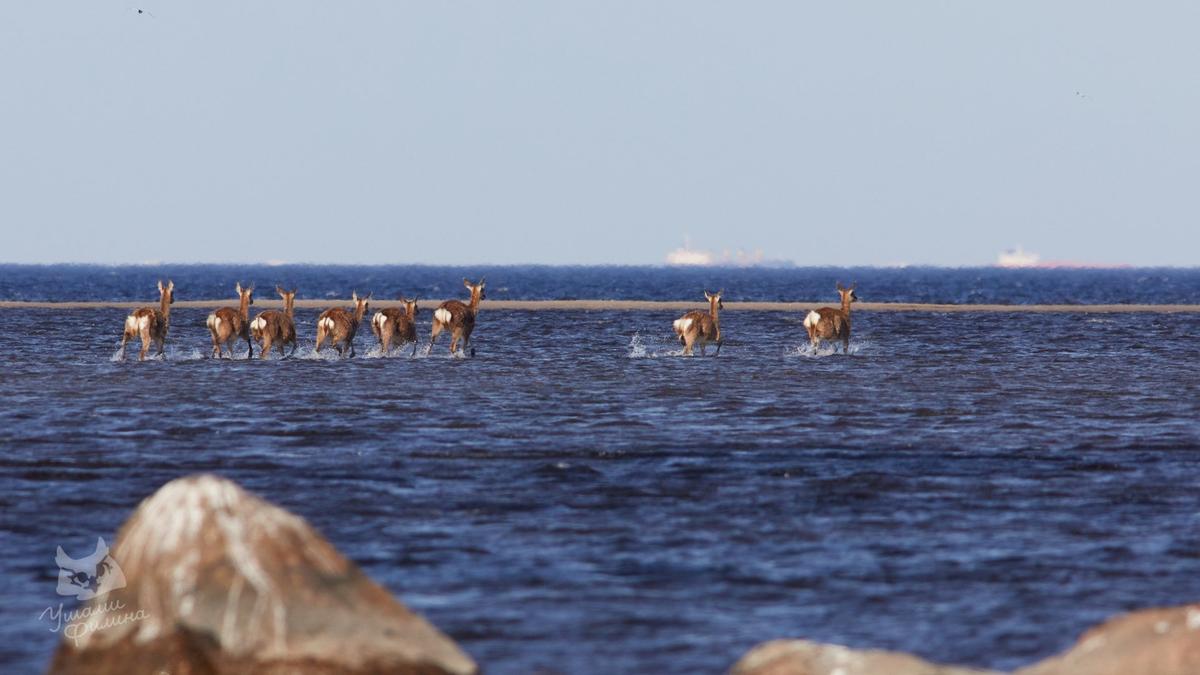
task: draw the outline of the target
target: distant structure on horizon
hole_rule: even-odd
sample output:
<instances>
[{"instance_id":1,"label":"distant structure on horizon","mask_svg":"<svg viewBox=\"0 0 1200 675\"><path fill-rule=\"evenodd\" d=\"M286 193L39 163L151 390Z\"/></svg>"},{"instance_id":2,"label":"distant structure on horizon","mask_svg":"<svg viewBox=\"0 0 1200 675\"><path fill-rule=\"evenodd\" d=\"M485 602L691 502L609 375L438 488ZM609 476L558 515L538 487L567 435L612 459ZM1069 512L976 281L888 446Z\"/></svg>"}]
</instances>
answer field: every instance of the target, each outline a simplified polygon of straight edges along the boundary
<instances>
[{"instance_id":1,"label":"distant structure on horizon","mask_svg":"<svg viewBox=\"0 0 1200 675\"><path fill-rule=\"evenodd\" d=\"M1003 251L997 256L996 267L1005 268L1062 269L1122 269L1132 267L1127 264L1111 264L1089 263L1070 261L1042 261L1040 256L1036 253L1025 251L1021 246Z\"/></svg>"},{"instance_id":2,"label":"distant structure on horizon","mask_svg":"<svg viewBox=\"0 0 1200 675\"><path fill-rule=\"evenodd\" d=\"M996 266L1006 268L1035 267L1039 266L1040 257L1037 253L1027 252L1020 245L1015 248L1006 250L1001 252L997 257Z\"/></svg>"},{"instance_id":3,"label":"distant structure on horizon","mask_svg":"<svg viewBox=\"0 0 1200 675\"><path fill-rule=\"evenodd\" d=\"M685 238L685 242L683 246L668 252L665 258L666 266L688 266L747 267L794 267L795 263L789 260L775 259L767 259L761 250L757 250L752 253L748 253L740 249L732 253L728 250L723 251L720 256L706 250L692 248L689 239Z\"/></svg>"}]
</instances>

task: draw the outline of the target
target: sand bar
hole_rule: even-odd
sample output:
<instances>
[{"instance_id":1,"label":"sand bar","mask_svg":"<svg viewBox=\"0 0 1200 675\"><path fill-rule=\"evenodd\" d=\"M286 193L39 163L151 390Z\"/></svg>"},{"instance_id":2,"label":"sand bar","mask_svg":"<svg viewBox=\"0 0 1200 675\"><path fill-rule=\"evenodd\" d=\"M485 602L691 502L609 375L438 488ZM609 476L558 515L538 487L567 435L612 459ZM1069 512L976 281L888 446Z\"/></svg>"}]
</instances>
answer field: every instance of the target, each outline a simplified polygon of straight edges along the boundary
<instances>
[{"instance_id":1,"label":"sand bar","mask_svg":"<svg viewBox=\"0 0 1200 675\"><path fill-rule=\"evenodd\" d=\"M891 303L858 302L854 306L855 311L948 313L957 312L1047 313L1200 313L1200 304L1053 304L1031 305ZM707 308L706 303L691 301L601 300L484 300L481 311L513 310L522 311L676 311ZM0 301L0 309L131 309L144 306L157 307L158 302L149 300L141 302L113 301L80 301L46 302ZM828 302L731 302L724 302L724 310L732 311L800 312L823 306L835 306ZM313 309L352 305L348 299L296 299L296 308ZM217 300L178 300L173 308L213 308L236 305L236 299ZM256 299L252 311L283 307L279 299ZM401 303L395 300L372 300L371 308L398 307ZM442 301L421 299L418 306L425 309L434 308Z\"/></svg>"}]
</instances>

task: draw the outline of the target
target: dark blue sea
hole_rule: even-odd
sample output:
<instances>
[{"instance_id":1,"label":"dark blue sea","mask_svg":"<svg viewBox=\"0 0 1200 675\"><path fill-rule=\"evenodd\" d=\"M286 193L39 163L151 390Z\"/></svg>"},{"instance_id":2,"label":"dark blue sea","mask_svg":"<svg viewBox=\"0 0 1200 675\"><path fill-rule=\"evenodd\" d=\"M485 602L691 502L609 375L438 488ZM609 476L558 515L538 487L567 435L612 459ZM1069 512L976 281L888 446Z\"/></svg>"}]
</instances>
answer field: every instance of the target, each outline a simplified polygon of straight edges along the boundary
<instances>
[{"instance_id":1,"label":"dark blue sea","mask_svg":"<svg viewBox=\"0 0 1200 675\"><path fill-rule=\"evenodd\" d=\"M1200 601L1200 315L1187 313L855 312L849 355L807 349L801 315L727 310L720 321L726 341L719 357L681 358L670 328L677 311L482 311L474 334L475 358L451 358L445 351L380 359L368 330L358 333L358 359L312 354L317 310L297 310L300 349L294 359L211 361L204 309L175 308L164 361L114 361L125 309L0 309L0 655L0 673L43 671L59 637L38 614L57 603L55 547L80 556L111 537L140 501L173 477L215 471L307 519L361 568L461 644L490 673L719 673L757 642L784 636L911 652L939 661L1009 669L1065 649L1088 627L1120 611ZM686 299L703 306L702 289L725 288L727 300L835 299L834 284L856 282L863 300L964 303L1199 303L1198 270L788 269L317 267L182 266L174 267L0 266L0 300L154 300L157 279L173 278L179 300L231 297L233 283L298 286L300 300L359 294L461 297L461 277L487 276L489 299ZM423 340L432 308L419 314Z\"/></svg>"}]
</instances>

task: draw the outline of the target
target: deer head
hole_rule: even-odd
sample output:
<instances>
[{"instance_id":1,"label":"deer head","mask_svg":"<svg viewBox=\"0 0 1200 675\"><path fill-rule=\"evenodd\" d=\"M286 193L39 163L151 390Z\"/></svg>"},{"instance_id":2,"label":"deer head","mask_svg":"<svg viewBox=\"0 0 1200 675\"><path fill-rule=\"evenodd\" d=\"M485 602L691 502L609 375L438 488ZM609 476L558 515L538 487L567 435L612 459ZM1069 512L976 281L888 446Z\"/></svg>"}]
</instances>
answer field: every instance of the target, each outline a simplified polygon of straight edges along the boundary
<instances>
[{"instance_id":1,"label":"deer head","mask_svg":"<svg viewBox=\"0 0 1200 675\"><path fill-rule=\"evenodd\" d=\"M409 299L401 297L400 299L404 304L407 316L411 319L415 319L417 312L417 298Z\"/></svg>"},{"instance_id":2,"label":"deer head","mask_svg":"<svg viewBox=\"0 0 1200 675\"><path fill-rule=\"evenodd\" d=\"M855 292L855 288L856 284L852 284L849 288L843 287L841 283L837 283L837 288L843 307L848 307L851 303L859 300Z\"/></svg>"},{"instance_id":3,"label":"deer head","mask_svg":"<svg viewBox=\"0 0 1200 675\"><path fill-rule=\"evenodd\" d=\"M472 284L468 279L464 278L463 281L464 285L470 292L472 306L477 306L480 301L486 299L485 290L485 279L481 278L478 284Z\"/></svg>"},{"instance_id":4,"label":"deer head","mask_svg":"<svg viewBox=\"0 0 1200 675\"><path fill-rule=\"evenodd\" d=\"M708 299L712 308L717 309L723 309L723 304L721 298L723 290L711 294L706 290L704 292L706 299Z\"/></svg>"},{"instance_id":5,"label":"deer head","mask_svg":"<svg viewBox=\"0 0 1200 675\"><path fill-rule=\"evenodd\" d=\"M361 320L364 315L368 310L369 302L371 298L371 294L360 298L356 292L352 292L352 300L355 305L354 315L356 322Z\"/></svg>"},{"instance_id":6,"label":"deer head","mask_svg":"<svg viewBox=\"0 0 1200 675\"><path fill-rule=\"evenodd\" d=\"M283 300L286 312L290 313L294 305L294 299L298 289L294 288L290 291L287 290L277 285L276 287L276 291Z\"/></svg>"},{"instance_id":7,"label":"deer head","mask_svg":"<svg viewBox=\"0 0 1200 675\"><path fill-rule=\"evenodd\" d=\"M240 281L236 285L235 289L239 297L242 306L248 307L249 305L253 305L253 294L254 290L253 286L245 289L241 286Z\"/></svg>"},{"instance_id":8,"label":"deer head","mask_svg":"<svg viewBox=\"0 0 1200 675\"><path fill-rule=\"evenodd\" d=\"M174 287L173 281L169 281L165 287L161 281L158 282L158 288L162 302L164 308L170 304L174 304L174 295L173 291Z\"/></svg>"}]
</instances>

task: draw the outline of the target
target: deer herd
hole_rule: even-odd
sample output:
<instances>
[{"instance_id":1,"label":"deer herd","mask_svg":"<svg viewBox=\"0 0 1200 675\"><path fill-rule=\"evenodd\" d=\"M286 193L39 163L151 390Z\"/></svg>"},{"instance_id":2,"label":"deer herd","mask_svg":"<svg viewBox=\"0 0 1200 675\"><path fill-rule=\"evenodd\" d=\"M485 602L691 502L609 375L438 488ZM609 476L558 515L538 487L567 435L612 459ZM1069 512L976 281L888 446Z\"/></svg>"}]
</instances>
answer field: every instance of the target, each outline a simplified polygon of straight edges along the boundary
<instances>
[{"instance_id":1,"label":"deer herd","mask_svg":"<svg viewBox=\"0 0 1200 675\"><path fill-rule=\"evenodd\" d=\"M233 345L242 339L246 342L251 359L254 355L254 344L258 342L260 359L266 359L274 346L284 359L294 354L297 348L297 334L294 321L294 303L297 290L275 287L284 304L283 311L265 310L250 321L249 308L253 303L254 287L243 288L240 282L235 286L239 307L221 307L207 316L206 324L212 340L212 358L223 358L226 352L233 359ZM469 345L481 302L485 297L485 279L475 284L464 278L463 282L470 295L468 303L455 300L444 301L434 310L427 354L441 332L448 331L451 336L449 348L452 355L476 353ZM170 307L174 300L174 283L159 281L160 306L136 308L125 320L119 355L124 360L126 343L136 338L142 342L138 360L144 360L152 344L156 349L155 356L162 356L170 319ZM361 297L352 293L353 310L335 306L322 312L316 322L316 353L327 343L342 356L355 356L354 341L359 326L367 314L371 295ZM723 291L711 294L706 290L704 294L709 303L709 311L690 311L673 322L674 331L683 347L683 355L691 356L697 344L703 356L709 343L716 344L715 355L719 355L723 342L719 316ZM822 341L841 341L843 353L849 353L851 303L858 301L853 285L847 288L837 283L841 308L824 307L809 312L803 320L812 348L817 349ZM370 326L384 355L390 354L393 347L402 347L411 343L414 357L417 350L417 300L400 297L403 307L378 310L370 319Z\"/></svg>"}]
</instances>

